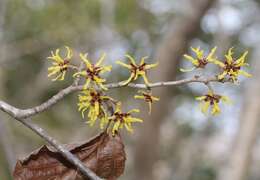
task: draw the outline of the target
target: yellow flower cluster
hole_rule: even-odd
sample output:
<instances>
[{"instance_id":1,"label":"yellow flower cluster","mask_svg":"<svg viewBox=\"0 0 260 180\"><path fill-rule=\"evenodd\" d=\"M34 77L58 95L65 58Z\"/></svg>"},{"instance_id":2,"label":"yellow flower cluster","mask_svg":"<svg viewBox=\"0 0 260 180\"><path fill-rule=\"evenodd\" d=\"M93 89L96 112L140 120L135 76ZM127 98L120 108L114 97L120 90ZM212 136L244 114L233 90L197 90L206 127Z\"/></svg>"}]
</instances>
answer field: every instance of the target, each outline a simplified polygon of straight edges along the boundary
<instances>
[{"instance_id":1,"label":"yellow flower cluster","mask_svg":"<svg viewBox=\"0 0 260 180\"><path fill-rule=\"evenodd\" d=\"M142 95L135 95L134 98L137 99L141 99L148 103L149 109L149 114L151 114L152 107L152 103L155 101L159 101L159 98L154 96L153 97L151 92L141 91L137 91Z\"/></svg>"},{"instance_id":2,"label":"yellow flower cluster","mask_svg":"<svg viewBox=\"0 0 260 180\"><path fill-rule=\"evenodd\" d=\"M85 112L88 111L87 115L88 119L87 123L93 126L97 120L100 120L100 129L107 125L107 129L112 125L112 133L114 134L122 128L126 128L129 132L133 132L132 123L138 122L142 122L142 120L131 116L133 112L139 112L138 108L127 112L122 112L121 107L121 103L112 99L112 98L106 95L104 90L107 90L107 86L105 85L106 79L102 78L101 75L112 70L112 66L106 66L102 65L107 54L102 54L95 64L90 61L86 54L79 53L80 60L84 63L84 67L82 69L72 64L71 61L73 54L71 48L65 46L67 52L65 57L60 55L60 51L58 48L55 52L51 51L51 56L47 58L52 61L52 66L48 68L48 77L54 76L53 81L60 80L64 80L67 70L70 69L76 70L72 77L79 78L83 78L84 82L82 91L78 98L78 109L81 113L83 118L85 117ZM179 69L183 72L188 72L197 69L204 69L210 63L218 66L221 72L216 75L217 81L222 82L230 81L229 82L237 83L239 74L250 78L252 75L244 71L241 68L248 65L245 61L248 51L244 52L239 58L235 58L234 55L233 48L229 49L223 61L218 60L215 54L218 47L215 47L206 55L202 49L192 47L191 49L195 56L184 54L184 58L192 63L193 67L189 69ZM138 64L135 59L135 58L127 54L126 57L129 61L129 63L125 63L121 61L117 61L116 63L128 69L130 75L127 80L123 81L121 85L127 85L141 77L147 87L147 91L138 91L138 94L134 96L134 98L144 100L149 105L149 114L151 113L152 105L155 101L159 101L159 98L152 95L149 81L147 77L147 72L158 65L158 63L148 64L144 60L148 58L143 56ZM227 103L230 102L229 98L221 95L215 94L210 86L208 84L209 90L207 94L196 98L197 100L201 101L200 106L203 113L207 113L210 109L212 115L216 115L220 113L219 103L223 101ZM112 106L108 104L113 104Z\"/></svg>"},{"instance_id":3,"label":"yellow flower cluster","mask_svg":"<svg viewBox=\"0 0 260 180\"><path fill-rule=\"evenodd\" d=\"M121 128L126 128L128 132L133 132L132 124L136 122L142 122L142 120L132 116L132 113L140 112L137 108L127 112L122 112L121 107L121 103L116 101L110 97L106 95L104 90L107 90L107 88L104 84L106 81L106 79L102 78L101 75L112 70L112 66L104 66L102 65L105 58L106 54L102 54L95 64L90 61L86 54L79 53L80 60L84 63L84 67L78 67L70 62L72 58L72 51L69 47L65 46L67 53L66 57L62 57L60 54L60 50L58 48L55 52L51 52L51 56L47 58L53 61L52 66L48 68L49 73L48 76L57 76L52 80L64 80L67 70L70 69L76 70L72 77L78 78L82 78L85 80L82 91L78 96L78 109L81 113L83 118L85 118L85 114L87 111L87 122L91 127L100 119L100 128L102 129L106 126L108 130L111 124L112 127L111 130L114 135ZM130 72L130 76L127 80L123 82L123 85L126 85L131 82L138 79L138 77L142 77L146 85L149 86L149 82L147 76L147 70L156 67L159 63L153 64L147 64L145 61L146 57L141 58L140 62L141 63L137 64L134 58L129 55L125 55L130 61L129 65L119 61L116 63L127 68ZM136 99L142 99L149 104L149 114L151 111L151 107L153 102L159 100L159 98L152 96L151 91L139 91L140 95L135 96Z\"/></svg>"},{"instance_id":4,"label":"yellow flower cluster","mask_svg":"<svg viewBox=\"0 0 260 180\"><path fill-rule=\"evenodd\" d=\"M215 54L217 48L215 46L206 57L204 54L204 51L202 50L198 47L199 48L191 48L191 50L195 53L195 57L185 54L184 56L187 60L191 62L193 66L191 69L179 69L183 72L186 72L191 71L198 68L205 68L207 64L211 63L216 65L220 68L221 72L220 73L216 75L218 81L222 82L227 81L235 83L238 83L238 77L239 75L243 75L247 77L251 77L251 74L248 73L240 69L244 66L248 66L248 65L245 61L248 51L244 52L239 58L236 58L232 55L234 55L233 48L230 48L225 56L225 57L224 61L221 61L216 58L214 54ZM212 115L216 115L220 113L219 102L221 101L226 102L230 102L229 98L225 96L214 94L212 90L210 90L206 95L195 98L203 102L200 105L202 112L205 114L209 109L211 106L211 113Z\"/></svg>"},{"instance_id":5,"label":"yellow flower cluster","mask_svg":"<svg viewBox=\"0 0 260 180\"><path fill-rule=\"evenodd\" d=\"M72 57L72 50L67 46L65 46L66 50L67 50L67 54L65 58L62 58L60 55L60 49L58 49L55 51L55 55L53 51L51 51L51 56L46 58L53 61L52 63L52 67L49 67L48 70L48 77L56 75L56 76L53 80L53 81L60 80L64 80L66 72L69 66L69 63Z\"/></svg>"},{"instance_id":6,"label":"yellow flower cluster","mask_svg":"<svg viewBox=\"0 0 260 180\"><path fill-rule=\"evenodd\" d=\"M84 114L87 109L88 111L88 116L89 120L86 122L92 126L93 126L98 118L101 119L100 127L103 128L105 123L107 122L107 115L106 110L103 103L111 99L110 97L101 95L101 92L99 92L92 88L88 89L86 89L81 92L83 93L78 96L79 101L78 106L78 110L81 111L82 116L84 119Z\"/></svg>"},{"instance_id":7,"label":"yellow flower cluster","mask_svg":"<svg viewBox=\"0 0 260 180\"><path fill-rule=\"evenodd\" d=\"M111 71L112 67L113 66L101 66L105 58L106 54L104 53L97 62L96 64L91 64L87 57L87 54L80 54L80 58L82 59L85 64L85 69L82 71L78 72L73 75L75 77L79 75L79 76L83 76L86 80L84 87L84 89L88 88L90 84L90 83L94 83L96 85L100 87L104 90L108 90L107 89L103 84L106 80L100 77L101 74L105 72Z\"/></svg>"},{"instance_id":8,"label":"yellow flower cluster","mask_svg":"<svg viewBox=\"0 0 260 180\"><path fill-rule=\"evenodd\" d=\"M87 89L82 91L82 93L79 97L78 110L82 112L82 116L84 119L84 114L87 109L88 111L88 116L89 120L86 122L92 126L93 126L97 120L98 119L100 119L100 128L103 129L105 125L109 124L113 125L112 132L114 134L120 129L124 127L130 132L133 132L132 123L138 122L142 122L142 120L131 116L131 113L135 112L139 112L139 110L138 109L134 109L124 114L121 110L121 104L119 101L116 105L116 107L111 116L108 116L108 114L105 107L105 102L109 100L113 100L114 101L111 97L101 95L101 92L97 92L95 89L91 88L92 89Z\"/></svg>"},{"instance_id":9,"label":"yellow flower cluster","mask_svg":"<svg viewBox=\"0 0 260 180\"><path fill-rule=\"evenodd\" d=\"M195 54L197 56L193 57L192 56L185 54L184 56L187 60L191 62L194 67L193 67L189 69L179 69L183 72L189 72L197 68L205 68L205 67L209 62L213 62L217 59L214 56L214 55L216 51L217 47L214 47L207 56L204 55L204 51L199 48L201 47L195 48L191 47L191 49Z\"/></svg>"},{"instance_id":10,"label":"yellow flower cluster","mask_svg":"<svg viewBox=\"0 0 260 180\"><path fill-rule=\"evenodd\" d=\"M131 116L131 113L136 113L140 111L137 109L133 109L129 111L126 113L122 112L121 107L121 103L117 103L115 111L111 117L109 117L109 119L113 124L112 133L114 134L120 129L124 127L130 132L133 132L132 123L139 122L143 122L142 119L136 118Z\"/></svg>"},{"instance_id":11,"label":"yellow flower cluster","mask_svg":"<svg viewBox=\"0 0 260 180\"><path fill-rule=\"evenodd\" d=\"M233 57L234 51L233 53L233 48L230 48L225 56L225 60L223 61L218 60L214 55L216 51L217 47L214 47L210 52L208 56L204 56L204 51L199 48L192 48L191 46L191 50L195 53L195 57L186 54L183 56L193 64L193 67L190 69L180 69L182 72L186 72L191 71L197 68L205 68L205 66L209 63L215 64L215 65L219 66L222 71L218 76L217 76L219 80L222 80L226 78L231 81L233 82L237 82L238 81L238 77L239 75L243 75L247 77L251 77L251 74L248 73L240 69L244 66L249 66L247 65L249 64L245 63L245 59L248 53L248 51L244 52L242 56L238 58Z\"/></svg>"},{"instance_id":12,"label":"yellow flower cluster","mask_svg":"<svg viewBox=\"0 0 260 180\"><path fill-rule=\"evenodd\" d=\"M92 64L87 57L87 54L84 54L80 53L80 57L83 62L84 62L85 66L85 68L81 71L74 73L73 77L77 77L80 76L84 77L86 81L84 85L84 89L86 89L89 87L94 87L95 84L105 90L107 89L103 84L106 80L100 77L101 74L105 72L111 71L112 67L113 66L102 66L102 64L104 60L106 55L104 54L102 55L96 64ZM51 55L53 55L47 58L53 61L52 66L48 68L49 73L48 77L55 75L57 76L52 80L64 80L65 75L67 71L70 68L79 70L78 69L78 68L70 63L70 61L72 57L72 51L69 47L65 46L67 50L67 56L64 58L61 57L59 53L61 49L57 49L54 54L52 50ZM91 84L92 86L89 85Z\"/></svg>"},{"instance_id":13,"label":"yellow flower cluster","mask_svg":"<svg viewBox=\"0 0 260 180\"><path fill-rule=\"evenodd\" d=\"M251 77L252 75L242 70L241 71L241 67L246 66L248 66L248 63L245 63L245 59L248 53L248 51L244 52L242 56L237 59L233 57L233 48L230 48L228 52L225 56L226 60L223 62L217 60L213 62L218 65L222 70L222 72L218 77L219 80L224 80L222 79L227 78L233 82L237 82L238 81L238 77L239 75L243 75L246 77Z\"/></svg>"},{"instance_id":14,"label":"yellow flower cluster","mask_svg":"<svg viewBox=\"0 0 260 180\"><path fill-rule=\"evenodd\" d=\"M139 65L137 64L135 59L129 55L126 55L126 56L130 61L130 63L128 64L126 64L120 61L117 61L117 65L118 64L126 68L130 71L130 76L123 84L123 85L127 85L128 84L132 81L137 80L137 79L140 75L143 79L146 85L149 86L149 82L147 78L147 70L148 70L157 66L159 64L157 63L153 64L149 64L145 63L145 59L148 57L145 57L141 58Z\"/></svg>"},{"instance_id":15,"label":"yellow flower cluster","mask_svg":"<svg viewBox=\"0 0 260 180\"><path fill-rule=\"evenodd\" d=\"M207 94L199 97L196 97L196 100L202 101L200 105L201 111L205 114L207 113L210 107L211 107L211 113L212 115L216 115L220 113L221 112L219 106L219 102L222 101L225 103L229 104L231 103L230 99L226 96L222 96L217 94L215 94L211 91L210 90Z\"/></svg>"}]
</instances>

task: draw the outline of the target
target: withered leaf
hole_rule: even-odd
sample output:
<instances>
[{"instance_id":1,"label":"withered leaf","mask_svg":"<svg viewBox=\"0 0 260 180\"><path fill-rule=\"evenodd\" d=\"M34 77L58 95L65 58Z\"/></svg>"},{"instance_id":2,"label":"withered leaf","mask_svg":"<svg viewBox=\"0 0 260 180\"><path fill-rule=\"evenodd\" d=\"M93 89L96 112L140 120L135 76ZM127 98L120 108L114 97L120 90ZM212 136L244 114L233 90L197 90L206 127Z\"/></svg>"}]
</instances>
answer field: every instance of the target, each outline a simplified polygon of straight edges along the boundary
<instances>
[{"instance_id":1,"label":"withered leaf","mask_svg":"<svg viewBox=\"0 0 260 180\"><path fill-rule=\"evenodd\" d=\"M65 146L69 151L75 155L89 168L93 171L100 177L109 180L115 180L123 173L125 164L126 156L125 157L124 145L119 134L113 135L103 132L97 136L87 142L79 144L70 144ZM14 180L77 180L84 179L79 171L58 152L51 147L43 146L41 148L31 153L28 157L23 160L18 160L13 174L14 176Z\"/></svg>"}]
</instances>

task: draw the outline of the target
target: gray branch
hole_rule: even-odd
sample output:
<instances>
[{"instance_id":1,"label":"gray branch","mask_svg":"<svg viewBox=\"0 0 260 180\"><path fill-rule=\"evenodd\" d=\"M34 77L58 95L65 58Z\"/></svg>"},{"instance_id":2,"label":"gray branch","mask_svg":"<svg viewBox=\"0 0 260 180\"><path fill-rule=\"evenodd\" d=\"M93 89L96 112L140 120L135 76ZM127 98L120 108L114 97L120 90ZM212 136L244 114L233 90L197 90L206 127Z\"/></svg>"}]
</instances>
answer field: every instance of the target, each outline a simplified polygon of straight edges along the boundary
<instances>
[{"instance_id":1,"label":"gray branch","mask_svg":"<svg viewBox=\"0 0 260 180\"><path fill-rule=\"evenodd\" d=\"M72 93L83 89L83 85L74 86L72 85L60 91L45 102L37 106L31 108L25 109L20 109L13 106L3 101L0 101L0 109L15 118L21 119L25 119L31 117L48 109L57 103L67 95ZM108 89L118 88L126 86L133 88L136 88L143 89L160 87L169 86L175 86L180 85L197 82L198 83L208 84L210 82L218 82L218 79L214 77L205 79L206 78L192 77L194 78L189 78L175 81L161 82L159 82L153 83L148 86L144 84L138 84L130 83L127 85L123 85L122 82L116 83L112 83L105 85Z\"/></svg>"},{"instance_id":2,"label":"gray branch","mask_svg":"<svg viewBox=\"0 0 260 180\"><path fill-rule=\"evenodd\" d=\"M46 133L41 127L39 127L27 119L31 117L46 110L54 105L64 98L67 95L72 93L83 89L83 85L78 85L77 86L78 82L74 83L76 85L72 85L60 91L45 102L40 105L36 106L32 108L24 109L20 109L13 106L3 101L0 101L0 109L8 114L36 133L37 134L44 139L61 153L65 158L79 169L84 176L89 178L92 180L101 180L96 174L86 167L84 165L81 161L72 154L53 138ZM206 84L210 82L218 82L218 78L208 78L208 79L197 77L193 77L195 78L190 78L176 81L160 82L153 83L148 86L144 84L137 84L131 83L124 86L122 82L116 83L111 83L106 85L107 88L110 89L122 87L127 86L132 88L136 88L143 89L160 87L167 86L175 86L190 83L196 82Z\"/></svg>"}]
</instances>

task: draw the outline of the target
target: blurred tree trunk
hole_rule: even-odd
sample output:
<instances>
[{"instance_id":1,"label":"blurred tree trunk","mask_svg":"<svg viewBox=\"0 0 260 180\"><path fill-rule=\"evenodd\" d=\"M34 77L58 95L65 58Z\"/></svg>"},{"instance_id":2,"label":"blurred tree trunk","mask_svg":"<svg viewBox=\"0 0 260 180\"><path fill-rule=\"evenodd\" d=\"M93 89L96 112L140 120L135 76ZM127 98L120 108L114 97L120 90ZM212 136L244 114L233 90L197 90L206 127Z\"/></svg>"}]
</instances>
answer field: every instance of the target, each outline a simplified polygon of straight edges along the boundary
<instances>
[{"instance_id":1,"label":"blurred tree trunk","mask_svg":"<svg viewBox=\"0 0 260 180\"><path fill-rule=\"evenodd\" d=\"M244 97L245 101L242 109L240 121L240 126L236 136L234 149L231 154L229 165L223 175L220 179L227 180L244 180L248 179L247 175L251 162L253 148L255 144L259 128L260 116L259 118L260 112L260 83L259 85L260 79L260 63L259 59L260 55L260 47L255 49L255 53L253 57L253 65L252 63L253 71L253 77L246 87L246 92Z\"/></svg>"},{"instance_id":2,"label":"blurred tree trunk","mask_svg":"<svg viewBox=\"0 0 260 180\"><path fill-rule=\"evenodd\" d=\"M166 81L167 80L174 80L178 71L178 67L183 54L187 49L190 40L194 38L196 34L200 29L200 21L207 11L213 4L216 0L197 0L195 1L190 1L192 4L192 10L187 16L174 20L170 26L169 30L157 51L155 59L161 64L151 76L153 81L160 80ZM135 166L136 179L145 180L151 180L155 179L153 176L153 167L157 159L158 151L160 126L165 118L168 114L169 110L170 100L173 94L172 89L168 88L163 88L159 89L155 89L153 93L160 97L160 101L154 104L153 111L150 116L145 113L143 114L143 118L145 122L140 131L136 148L135 157Z\"/></svg>"}]
</instances>

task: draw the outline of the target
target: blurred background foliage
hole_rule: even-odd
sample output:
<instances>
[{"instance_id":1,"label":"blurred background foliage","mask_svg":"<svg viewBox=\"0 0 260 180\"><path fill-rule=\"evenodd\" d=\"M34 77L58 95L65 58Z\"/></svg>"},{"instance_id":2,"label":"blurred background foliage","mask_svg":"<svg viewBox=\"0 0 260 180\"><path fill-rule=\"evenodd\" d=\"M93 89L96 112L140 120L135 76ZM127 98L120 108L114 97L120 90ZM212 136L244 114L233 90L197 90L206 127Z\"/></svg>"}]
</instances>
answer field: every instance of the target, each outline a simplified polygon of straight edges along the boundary
<instances>
[{"instance_id":1,"label":"blurred background foliage","mask_svg":"<svg viewBox=\"0 0 260 180\"><path fill-rule=\"evenodd\" d=\"M45 58L50 55L50 51L68 45L74 49L74 61L78 63L78 52L87 52L94 61L105 51L108 55L105 63L112 64L114 71L107 76L108 82L116 82L124 79L129 75L123 70L118 68L114 62L119 59L124 59L124 53L130 53L138 58L148 55L151 62L159 61L161 65L168 66L168 71L176 71L176 75L166 77L172 80L190 76L179 73L179 66L188 66L188 63L179 61L175 67L173 61L165 62L161 59L157 59L159 48L165 48L162 44L186 40L182 48L186 51L189 46L199 46L208 50L216 45L219 47L218 56L222 58L227 49L233 45L236 49L237 54L249 48L250 52L250 62L254 63L259 55L251 55L259 49L260 1L254 0L220 0L211 5L208 0L185 0L181 1L163 0L83 0L79 1L65 0L0 0L0 99L20 108L28 108L40 104L72 82L71 77L63 82L53 82L47 78L47 68L49 63ZM137 169L140 153L136 150L137 146L143 148L143 156L150 151L149 147L145 148L138 140L142 137L143 129L150 127L148 117L145 124L137 126L133 135L123 132L127 154L127 160L125 174L119 179L143 179L151 175L148 179L205 180L226 179L229 169L227 164L231 164L234 144L238 141L236 137L242 132L240 127L242 122L241 113L245 104L246 91L252 87L244 83L244 78L241 86L228 85L223 88L216 85L218 91L230 96L234 101L234 105L229 107L223 107L223 113L217 117L208 117L201 114L193 97L206 91L201 85L187 85L180 87L171 87L168 99L167 114L160 114L161 120L156 126L158 133L157 141L153 139L148 139L154 148L158 150L156 157L147 168ZM89 128L84 122L77 110L77 93L68 96L48 111L36 116L33 120L56 138L63 143L71 143L79 141L85 141L99 132L98 128ZM21 158L45 143L42 139L1 112L0 125L1 136L0 153L0 180L12 179L10 174L17 158ZM260 147L257 138L258 133L255 133L251 144L247 144L248 148L246 161L247 176L243 176L244 179L256 180L260 178L260 174L256 167L260 165L260 158L255 149ZM191 13L198 8L197 4L209 3L205 9L205 13L199 19L195 36L180 33L173 37L169 35L184 24L197 18ZM111 95L124 102L127 109L134 106L143 107L141 103L133 100L134 91L129 88L111 90ZM160 78L165 71L154 72L153 77ZM177 47L176 52L183 53ZM254 79L252 84L259 82ZM251 112L257 113L258 109Z\"/></svg>"}]
</instances>

